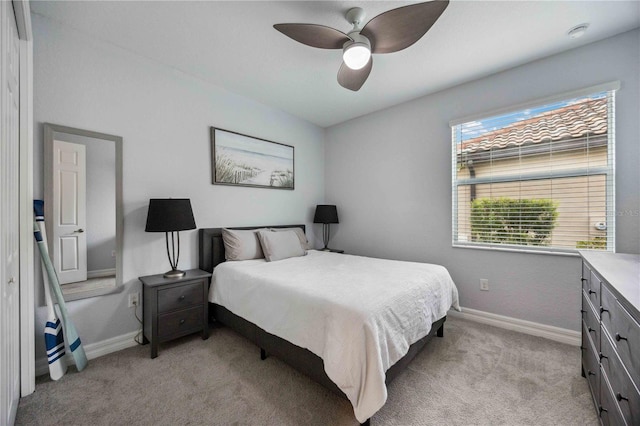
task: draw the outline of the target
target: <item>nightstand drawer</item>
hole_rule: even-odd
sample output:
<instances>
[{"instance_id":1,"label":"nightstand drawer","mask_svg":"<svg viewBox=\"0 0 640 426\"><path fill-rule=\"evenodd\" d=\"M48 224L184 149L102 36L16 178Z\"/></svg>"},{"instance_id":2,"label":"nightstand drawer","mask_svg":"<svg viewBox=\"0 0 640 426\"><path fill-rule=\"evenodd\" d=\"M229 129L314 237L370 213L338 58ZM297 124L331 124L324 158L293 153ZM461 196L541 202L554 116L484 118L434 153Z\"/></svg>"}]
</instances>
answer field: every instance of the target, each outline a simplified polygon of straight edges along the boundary
<instances>
[{"instance_id":1,"label":"nightstand drawer","mask_svg":"<svg viewBox=\"0 0 640 426\"><path fill-rule=\"evenodd\" d=\"M184 308L204 303L203 297L202 284L199 282L195 283L171 288L158 291L158 312L161 313Z\"/></svg>"},{"instance_id":2,"label":"nightstand drawer","mask_svg":"<svg viewBox=\"0 0 640 426\"><path fill-rule=\"evenodd\" d=\"M182 334L187 334L201 329L202 327L203 316L202 305L158 316L158 336L160 340L167 338L172 338Z\"/></svg>"}]
</instances>

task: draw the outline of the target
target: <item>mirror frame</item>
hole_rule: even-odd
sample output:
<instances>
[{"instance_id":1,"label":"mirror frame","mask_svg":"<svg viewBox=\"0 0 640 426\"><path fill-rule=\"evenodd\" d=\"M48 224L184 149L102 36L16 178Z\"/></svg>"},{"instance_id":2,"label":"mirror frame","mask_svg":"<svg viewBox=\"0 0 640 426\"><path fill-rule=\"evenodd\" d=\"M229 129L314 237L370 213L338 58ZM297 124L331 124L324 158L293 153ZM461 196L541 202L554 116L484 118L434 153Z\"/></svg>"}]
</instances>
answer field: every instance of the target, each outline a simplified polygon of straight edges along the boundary
<instances>
[{"instance_id":1,"label":"mirror frame","mask_svg":"<svg viewBox=\"0 0 640 426\"><path fill-rule=\"evenodd\" d=\"M113 142L115 146L116 166L116 197L115 201L116 217L116 271L115 286L97 289L87 289L64 295L65 301L81 299L119 292L123 290L123 239L124 231L123 208L123 137L48 123L44 123L44 172L43 179L44 183L45 219L48 232L52 230L50 221L53 216L52 198L53 188L53 181L49 177L52 173L53 142L56 134L66 134L103 140ZM49 243L53 240L48 237Z\"/></svg>"}]
</instances>

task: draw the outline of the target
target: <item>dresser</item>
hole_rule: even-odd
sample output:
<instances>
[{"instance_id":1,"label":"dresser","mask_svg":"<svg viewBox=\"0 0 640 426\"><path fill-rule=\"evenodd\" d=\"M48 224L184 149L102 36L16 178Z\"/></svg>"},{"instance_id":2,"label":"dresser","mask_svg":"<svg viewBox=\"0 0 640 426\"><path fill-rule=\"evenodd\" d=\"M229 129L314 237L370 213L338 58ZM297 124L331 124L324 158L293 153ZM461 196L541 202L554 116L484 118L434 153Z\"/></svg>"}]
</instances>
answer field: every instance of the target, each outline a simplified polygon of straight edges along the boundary
<instances>
[{"instance_id":1,"label":"dresser","mask_svg":"<svg viewBox=\"0 0 640 426\"><path fill-rule=\"evenodd\" d=\"M165 278L162 274L139 277L143 287L143 343L151 343L151 358L157 358L159 344L191 333L202 332L203 341L209 337L207 294L211 273L197 269L187 271L182 278Z\"/></svg>"},{"instance_id":2,"label":"dresser","mask_svg":"<svg viewBox=\"0 0 640 426\"><path fill-rule=\"evenodd\" d=\"M582 374L588 381L595 407L603 425L640 425L640 255L601 252L581 251L582 261L582 305L581 309L582 321Z\"/></svg>"}]
</instances>

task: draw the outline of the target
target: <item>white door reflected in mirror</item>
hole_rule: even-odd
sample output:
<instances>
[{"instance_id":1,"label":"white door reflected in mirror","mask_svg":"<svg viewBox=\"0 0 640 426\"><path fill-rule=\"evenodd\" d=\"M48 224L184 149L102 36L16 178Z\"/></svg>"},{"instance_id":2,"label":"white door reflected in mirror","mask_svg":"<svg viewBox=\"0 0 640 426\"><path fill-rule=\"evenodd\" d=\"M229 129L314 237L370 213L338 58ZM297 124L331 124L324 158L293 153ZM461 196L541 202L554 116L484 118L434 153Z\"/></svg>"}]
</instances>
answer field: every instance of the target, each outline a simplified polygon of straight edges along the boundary
<instances>
[{"instance_id":1,"label":"white door reflected in mirror","mask_svg":"<svg viewBox=\"0 0 640 426\"><path fill-rule=\"evenodd\" d=\"M116 292L122 281L122 137L46 123L44 127L44 213L50 252L66 301Z\"/></svg>"},{"instance_id":2,"label":"white door reflected in mirror","mask_svg":"<svg viewBox=\"0 0 640 426\"><path fill-rule=\"evenodd\" d=\"M79 144L54 140L53 145L53 219L53 239L52 244L53 262L57 271L60 284L82 281L87 280L87 235L84 231L87 222L86 213L86 146Z\"/></svg>"}]
</instances>

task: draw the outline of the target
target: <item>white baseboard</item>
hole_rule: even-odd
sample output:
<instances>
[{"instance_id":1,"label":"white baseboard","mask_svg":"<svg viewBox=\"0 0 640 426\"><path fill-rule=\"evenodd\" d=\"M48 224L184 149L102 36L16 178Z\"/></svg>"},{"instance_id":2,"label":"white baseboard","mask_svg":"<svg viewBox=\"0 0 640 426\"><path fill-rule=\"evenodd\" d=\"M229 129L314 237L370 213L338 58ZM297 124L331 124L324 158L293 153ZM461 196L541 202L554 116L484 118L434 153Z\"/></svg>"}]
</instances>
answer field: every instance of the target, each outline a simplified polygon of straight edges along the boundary
<instances>
[{"instance_id":1,"label":"white baseboard","mask_svg":"<svg viewBox=\"0 0 640 426\"><path fill-rule=\"evenodd\" d=\"M116 269L115 268L111 268L109 269L95 270L91 271L87 271L87 279L106 277L111 277L111 276L115 277L116 273Z\"/></svg>"},{"instance_id":2,"label":"white baseboard","mask_svg":"<svg viewBox=\"0 0 640 426\"><path fill-rule=\"evenodd\" d=\"M581 336L580 332L533 322L463 307L461 312L450 310L447 315L515 331L548 339L575 346L581 346ZM89 360L138 345L134 340L139 331L135 331L98 342L84 345L86 355ZM35 370L36 376L47 374L48 370L47 358L45 357L36 360ZM68 365L74 365L73 358L69 352L65 356Z\"/></svg>"},{"instance_id":3,"label":"white baseboard","mask_svg":"<svg viewBox=\"0 0 640 426\"><path fill-rule=\"evenodd\" d=\"M90 360L137 345L134 339L139 332L140 331L135 331L101 341L85 345L83 345L88 359ZM47 358L43 357L44 358L37 359L35 365L35 375L37 376L49 374ZM72 355L67 351L65 358L67 365L75 365Z\"/></svg>"},{"instance_id":4,"label":"white baseboard","mask_svg":"<svg viewBox=\"0 0 640 426\"><path fill-rule=\"evenodd\" d=\"M448 315L502 328L540 337L575 346L581 346L581 332L542 324L505 316L468 308L462 308L462 312L449 310Z\"/></svg>"}]
</instances>

